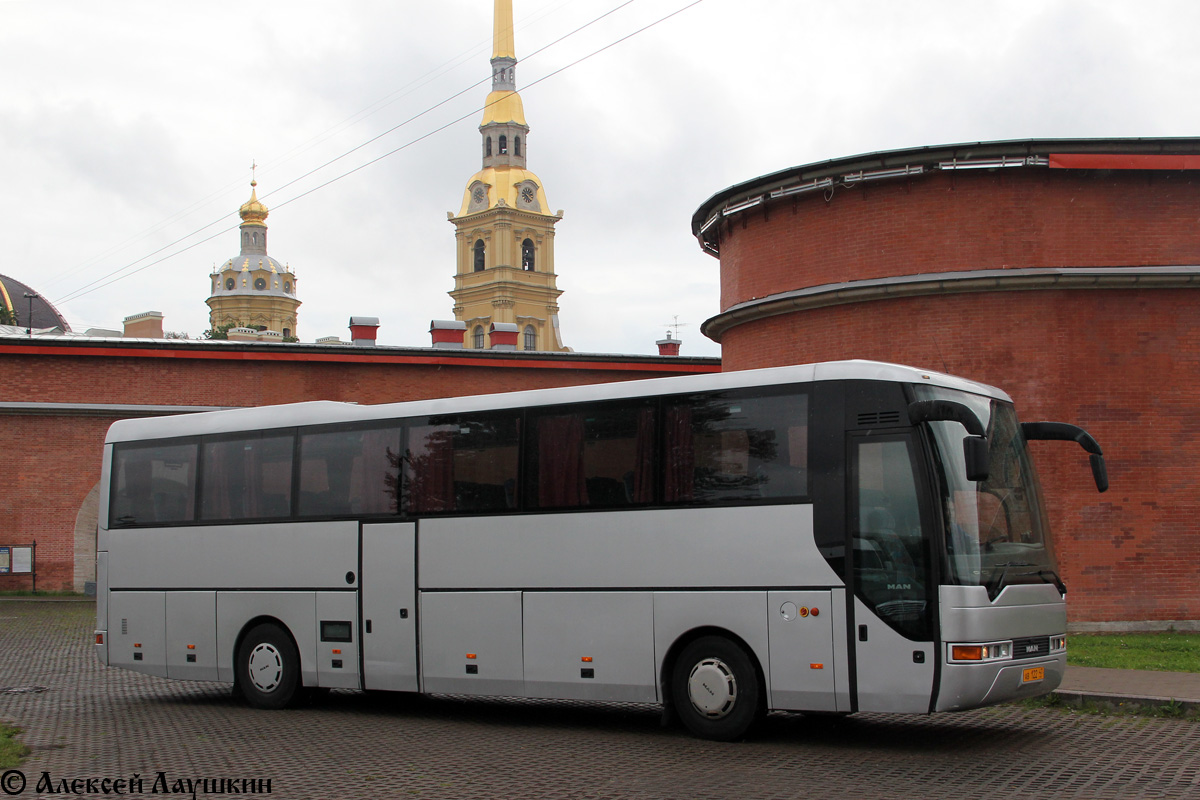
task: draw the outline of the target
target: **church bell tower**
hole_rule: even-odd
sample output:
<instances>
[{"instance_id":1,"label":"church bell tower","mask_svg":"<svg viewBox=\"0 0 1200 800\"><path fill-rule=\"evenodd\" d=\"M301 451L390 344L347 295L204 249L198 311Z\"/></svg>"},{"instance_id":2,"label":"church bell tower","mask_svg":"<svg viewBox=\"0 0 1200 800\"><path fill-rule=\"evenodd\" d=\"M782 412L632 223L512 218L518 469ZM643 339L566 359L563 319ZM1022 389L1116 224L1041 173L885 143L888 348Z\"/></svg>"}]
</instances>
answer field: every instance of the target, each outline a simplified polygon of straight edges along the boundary
<instances>
[{"instance_id":1,"label":"church bell tower","mask_svg":"<svg viewBox=\"0 0 1200 800\"><path fill-rule=\"evenodd\" d=\"M509 331L516 325L518 350L565 351L559 329L554 250L555 226L564 212L551 213L540 178L526 168L529 130L515 78L516 60L513 27L512 0L494 0L494 26L491 89L481 123L482 169L467 182L460 211L447 214L456 231L457 265L453 297L455 319L466 322L464 348L490 348L492 325L501 324Z\"/></svg>"}]
</instances>

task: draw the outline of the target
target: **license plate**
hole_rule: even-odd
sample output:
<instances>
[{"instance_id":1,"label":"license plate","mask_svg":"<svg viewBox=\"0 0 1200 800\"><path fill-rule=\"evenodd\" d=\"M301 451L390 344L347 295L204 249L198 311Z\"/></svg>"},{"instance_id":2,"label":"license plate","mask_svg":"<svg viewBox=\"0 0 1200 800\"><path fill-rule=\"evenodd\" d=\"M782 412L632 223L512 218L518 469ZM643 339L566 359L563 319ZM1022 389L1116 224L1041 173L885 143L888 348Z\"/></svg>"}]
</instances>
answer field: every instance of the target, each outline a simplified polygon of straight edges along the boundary
<instances>
[{"instance_id":1,"label":"license plate","mask_svg":"<svg viewBox=\"0 0 1200 800\"><path fill-rule=\"evenodd\" d=\"M1022 679L1022 683L1034 682L1043 680L1045 676L1045 671L1044 667L1038 667L1034 668L1028 668L1023 670Z\"/></svg>"}]
</instances>

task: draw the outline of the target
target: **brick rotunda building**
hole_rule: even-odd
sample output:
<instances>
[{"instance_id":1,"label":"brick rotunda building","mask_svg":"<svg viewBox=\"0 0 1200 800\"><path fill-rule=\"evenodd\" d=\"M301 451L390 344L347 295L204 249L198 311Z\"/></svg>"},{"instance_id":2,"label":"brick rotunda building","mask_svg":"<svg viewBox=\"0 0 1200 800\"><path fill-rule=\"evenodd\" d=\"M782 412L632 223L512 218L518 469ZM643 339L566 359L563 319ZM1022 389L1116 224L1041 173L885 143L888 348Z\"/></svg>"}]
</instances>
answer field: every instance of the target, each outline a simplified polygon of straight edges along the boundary
<instances>
[{"instance_id":1,"label":"brick rotunda building","mask_svg":"<svg viewBox=\"0 0 1200 800\"><path fill-rule=\"evenodd\" d=\"M1023 419L1069 421L1086 427L1104 447L1112 487L1106 495L1096 493L1083 451L1057 443L1034 443L1070 602L1073 629L1120 629L1127 626L1200 627L1200 324L1200 138L1012 141L920 148L849 157L782 170L720 191L697 210L691 225L703 249L721 260L721 313L705 322L703 332L722 345L723 369L734 370L846 358L879 359L949 372L1002 387L1012 395Z\"/></svg>"}]
</instances>

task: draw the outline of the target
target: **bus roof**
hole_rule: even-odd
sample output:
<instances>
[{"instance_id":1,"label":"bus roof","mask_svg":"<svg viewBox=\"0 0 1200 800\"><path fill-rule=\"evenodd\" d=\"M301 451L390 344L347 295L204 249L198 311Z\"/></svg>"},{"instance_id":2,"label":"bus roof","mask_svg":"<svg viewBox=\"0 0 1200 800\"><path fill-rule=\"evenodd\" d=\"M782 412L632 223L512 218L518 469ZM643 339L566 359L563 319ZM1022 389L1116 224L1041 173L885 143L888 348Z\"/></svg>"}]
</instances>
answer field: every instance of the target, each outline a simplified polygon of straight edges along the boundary
<instances>
[{"instance_id":1,"label":"bus roof","mask_svg":"<svg viewBox=\"0 0 1200 800\"><path fill-rule=\"evenodd\" d=\"M941 373L895 364L863 360L851 360L710 374L659 378L493 394L442 398L373 405L362 405L331 401L317 401L118 421L109 428L105 443L145 440L310 425L365 421L510 408L531 407L716 390L834 380L874 380L935 385L1012 402L1010 396L996 387Z\"/></svg>"}]
</instances>

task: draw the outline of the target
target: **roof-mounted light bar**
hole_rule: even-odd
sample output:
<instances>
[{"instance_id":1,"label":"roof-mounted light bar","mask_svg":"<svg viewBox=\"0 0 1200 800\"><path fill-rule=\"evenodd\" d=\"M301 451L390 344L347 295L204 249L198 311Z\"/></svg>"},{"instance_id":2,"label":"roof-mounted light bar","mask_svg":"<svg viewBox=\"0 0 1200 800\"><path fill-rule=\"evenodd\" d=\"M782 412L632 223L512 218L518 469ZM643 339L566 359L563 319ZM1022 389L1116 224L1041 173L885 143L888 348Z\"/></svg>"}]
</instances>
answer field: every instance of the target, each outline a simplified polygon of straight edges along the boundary
<instances>
[{"instance_id":1,"label":"roof-mounted light bar","mask_svg":"<svg viewBox=\"0 0 1200 800\"><path fill-rule=\"evenodd\" d=\"M782 188L771 191L769 197L773 199L826 189L833 185L833 178L826 178L824 179L815 179L811 181Z\"/></svg>"},{"instance_id":2,"label":"roof-mounted light bar","mask_svg":"<svg viewBox=\"0 0 1200 800\"><path fill-rule=\"evenodd\" d=\"M920 165L907 165L903 167L869 172L862 171L841 175L842 184L849 185L861 182L876 180L896 178L922 174L925 168Z\"/></svg>"},{"instance_id":3,"label":"roof-mounted light bar","mask_svg":"<svg viewBox=\"0 0 1200 800\"><path fill-rule=\"evenodd\" d=\"M1049 166L1049 158L1039 156L1017 157L1002 156L998 158L982 159L955 159L938 162L938 169L945 170L992 169L1031 166Z\"/></svg>"},{"instance_id":4,"label":"roof-mounted light bar","mask_svg":"<svg viewBox=\"0 0 1200 800\"><path fill-rule=\"evenodd\" d=\"M700 229L699 233L703 235L715 225L718 223L722 215L719 213L715 213L704 223Z\"/></svg>"},{"instance_id":5,"label":"roof-mounted light bar","mask_svg":"<svg viewBox=\"0 0 1200 800\"><path fill-rule=\"evenodd\" d=\"M722 210L721 215L728 216L754 207L763 203L765 199L765 195L759 195L759 196L748 199L740 203L728 206Z\"/></svg>"}]
</instances>

